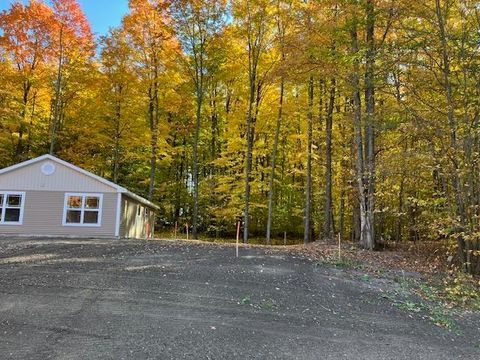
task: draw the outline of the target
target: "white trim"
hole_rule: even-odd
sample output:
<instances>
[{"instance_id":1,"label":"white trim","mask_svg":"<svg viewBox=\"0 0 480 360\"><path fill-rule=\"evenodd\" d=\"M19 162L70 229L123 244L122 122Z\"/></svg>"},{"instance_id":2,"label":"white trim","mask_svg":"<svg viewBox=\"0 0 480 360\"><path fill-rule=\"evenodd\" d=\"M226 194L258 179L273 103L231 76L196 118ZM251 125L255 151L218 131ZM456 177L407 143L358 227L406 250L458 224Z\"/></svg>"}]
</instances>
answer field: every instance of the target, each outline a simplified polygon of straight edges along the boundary
<instances>
[{"instance_id":1,"label":"white trim","mask_svg":"<svg viewBox=\"0 0 480 360\"><path fill-rule=\"evenodd\" d=\"M56 157L49 154L46 154L39 157L26 161L14 165L0 170L0 175L23 167L29 165L45 160L50 160L56 162L82 174L90 177L102 183L115 189L120 192L128 190L118 185L103 178L83 169L61 159Z\"/></svg>"},{"instance_id":2,"label":"white trim","mask_svg":"<svg viewBox=\"0 0 480 360\"><path fill-rule=\"evenodd\" d=\"M2 174L15 170L34 163L47 159L53 160L51 155L46 154L42 156L32 159L13 165L2 169L0 169L0 174Z\"/></svg>"},{"instance_id":3,"label":"white trim","mask_svg":"<svg viewBox=\"0 0 480 360\"><path fill-rule=\"evenodd\" d=\"M121 212L122 194L118 192L117 197L116 212L115 233L115 237L119 237L120 235L120 230L121 216Z\"/></svg>"},{"instance_id":4,"label":"white trim","mask_svg":"<svg viewBox=\"0 0 480 360\"><path fill-rule=\"evenodd\" d=\"M124 194L137 201L145 205L153 208L159 210L158 206L146 199L129 191L125 188L92 173L74 165L61 159L49 154L46 154L33 159L32 159L1 169L0 170L0 175L44 160L50 160L54 162L58 163L67 167L82 174L92 178L114 189L118 192Z\"/></svg>"},{"instance_id":5,"label":"white trim","mask_svg":"<svg viewBox=\"0 0 480 360\"><path fill-rule=\"evenodd\" d=\"M103 193L65 193L62 223L62 226L75 227L102 227L103 200ZM66 219L68 208L67 203L68 205L68 197L75 196L82 197L82 204L80 209L79 207L79 211L81 211L81 223L67 223ZM84 223L84 213L86 209L84 203L86 197L98 197L99 199L98 219L98 223L94 224L88 223ZM94 210L91 211L97 211L96 209Z\"/></svg>"},{"instance_id":6,"label":"white trim","mask_svg":"<svg viewBox=\"0 0 480 360\"><path fill-rule=\"evenodd\" d=\"M122 193L124 194L132 199L137 201L141 203L146 206L150 207L156 210L157 210L161 209L156 205L148 200L141 197L129 191Z\"/></svg>"},{"instance_id":7,"label":"white trim","mask_svg":"<svg viewBox=\"0 0 480 360\"><path fill-rule=\"evenodd\" d=\"M3 225L11 225L16 226L23 225L23 219L25 206L26 192L20 191L1 191L0 189L0 195L4 196L2 203L0 203L1 214L0 219L0 226ZM19 221L17 222L9 222L4 221L5 214L7 209L15 208L13 207L8 207L6 204L8 195L17 195L21 196L20 212Z\"/></svg>"}]
</instances>

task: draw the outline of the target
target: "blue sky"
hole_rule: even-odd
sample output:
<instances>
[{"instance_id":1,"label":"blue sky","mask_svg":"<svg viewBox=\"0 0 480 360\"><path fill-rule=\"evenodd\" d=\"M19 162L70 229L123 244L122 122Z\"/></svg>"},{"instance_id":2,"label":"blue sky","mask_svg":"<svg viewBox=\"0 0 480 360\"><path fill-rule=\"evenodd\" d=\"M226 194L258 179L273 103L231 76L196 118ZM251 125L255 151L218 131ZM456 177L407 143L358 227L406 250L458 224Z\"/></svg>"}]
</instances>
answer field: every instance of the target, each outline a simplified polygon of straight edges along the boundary
<instances>
[{"instance_id":1,"label":"blue sky","mask_svg":"<svg viewBox=\"0 0 480 360\"><path fill-rule=\"evenodd\" d=\"M91 24L93 32L97 35L102 35L108 32L109 27L114 27L120 25L121 19L128 9L128 0L78 0L82 8ZM8 9L10 5L15 0L0 0L0 10ZM22 2L27 3L29 0L23 0Z\"/></svg>"}]
</instances>

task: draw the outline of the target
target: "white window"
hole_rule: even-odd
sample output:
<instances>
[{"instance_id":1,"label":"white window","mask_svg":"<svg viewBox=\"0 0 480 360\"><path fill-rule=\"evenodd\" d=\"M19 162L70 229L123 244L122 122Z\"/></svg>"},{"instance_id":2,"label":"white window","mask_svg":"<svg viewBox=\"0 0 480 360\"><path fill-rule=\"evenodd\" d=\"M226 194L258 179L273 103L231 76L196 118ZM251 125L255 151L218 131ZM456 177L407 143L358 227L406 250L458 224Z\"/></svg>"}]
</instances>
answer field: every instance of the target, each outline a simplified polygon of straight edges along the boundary
<instances>
[{"instance_id":1,"label":"white window","mask_svg":"<svg viewBox=\"0 0 480 360\"><path fill-rule=\"evenodd\" d=\"M63 223L64 226L101 226L102 206L103 198L102 194L67 193L66 193L65 196Z\"/></svg>"},{"instance_id":2,"label":"white window","mask_svg":"<svg viewBox=\"0 0 480 360\"><path fill-rule=\"evenodd\" d=\"M23 222L23 216L25 200L25 192L10 192L0 191L0 224L11 225L21 225Z\"/></svg>"}]
</instances>

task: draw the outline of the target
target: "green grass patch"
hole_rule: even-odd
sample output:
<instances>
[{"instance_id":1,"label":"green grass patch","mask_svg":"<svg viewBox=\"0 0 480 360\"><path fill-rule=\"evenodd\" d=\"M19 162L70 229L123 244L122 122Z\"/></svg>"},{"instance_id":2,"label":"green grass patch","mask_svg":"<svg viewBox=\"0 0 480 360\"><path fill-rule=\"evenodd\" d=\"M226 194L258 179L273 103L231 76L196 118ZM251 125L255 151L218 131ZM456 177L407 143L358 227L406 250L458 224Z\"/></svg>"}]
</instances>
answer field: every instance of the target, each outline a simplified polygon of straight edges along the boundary
<instances>
[{"instance_id":1,"label":"green grass patch","mask_svg":"<svg viewBox=\"0 0 480 360\"><path fill-rule=\"evenodd\" d=\"M327 258L326 259L316 263L317 266L332 266L340 269L353 270L358 270L363 268L363 266L360 262L346 258L342 257L343 258L338 258L336 255L335 257Z\"/></svg>"},{"instance_id":2,"label":"green grass patch","mask_svg":"<svg viewBox=\"0 0 480 360\"><path fill-rule=\"evenodd\" d=\"M251 304L251 300L250 296L246 296L240 300L239 303L241 305L249 305Z\"/></svg>"},{"instance_id":3,"label":"green grass patch","mask_svg":"<svg viewBox=\"0 0 480 360\"><path fill-rule=\"evenodd\" d=\"M371 283L371 279L370 275L366 274L362 274L364 275L361 275L360 280L367 283Z\"/></svg>"},{"instance_id":4,"label":"green grass patch","mask_svg":"<svg viewBox=\"0 0 480 360\"><path fill-rule=\"evenodd\" d=\"M402 288L401 290L388 293L385 296L394 306L403 311L414 314L422 315L436 325L452 330L456 329L456 323L455 318L457 314L455 310L448 307L444 304L440 302L428 301L421 299L414 299L411 292L413 289Z\"/></svg>"},{"instance_id":5,"label":"green grass patch","mask_svg":"<svg viewBox=\"0 0 480 360\"><path fill-rule=\"evenodd\" d=\"M276 310L278 307L278 305L274 299L269 298L262 301L261 307L264 309L269 310Z\"/></svg>"},{"instance_id":6,"label":"green grass patch","mask_svg":"<svg viewBox=\"0 0 480 360\"><path fill-rule=\"evenodd\" d=\"M399 291L391 293L387 296L397 308L413 313L425 313L429 320L439 326L451 329L456 329L456 323L455 318L465 310L480 311L480 290L475 278L464 274L456 274L453 276L449 276L442 279L430 279L424 280L414 279L410 279L403 277L395 280L400 286ZM419 297L415 300L410 299L414 294Z\"/></svg>"},{"instance_id":7,"label":"green grass patch","mask_svg":"<svg viewBox=\"0 0 480 360\"><path fill-rule=\"evenodd\" d=\"M469 275L461 273L457 273L441 279L433 280L429 282L418 282L414 290L423 298L429 301L440 302L451 308L452 308L476 311L480 311L480 285L477 279Z\"/></svg>"}]
</instances>

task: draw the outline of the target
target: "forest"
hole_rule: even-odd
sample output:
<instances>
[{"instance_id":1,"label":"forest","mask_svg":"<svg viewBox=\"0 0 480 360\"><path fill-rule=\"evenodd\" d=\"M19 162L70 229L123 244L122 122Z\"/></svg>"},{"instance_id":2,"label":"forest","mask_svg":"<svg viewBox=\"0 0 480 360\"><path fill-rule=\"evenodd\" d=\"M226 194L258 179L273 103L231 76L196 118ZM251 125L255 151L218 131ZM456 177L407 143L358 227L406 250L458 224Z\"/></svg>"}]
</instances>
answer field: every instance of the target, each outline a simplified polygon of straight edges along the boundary
<instances>
[{"instance_id":1,"label":"forest","mask_svg":"<svg viewBox=\"0 0 480 360\"><path fill-rule=\"evenodd\" d=\"M191 224L192 236L233 237L236 221L243 219L243 241L258 239L267 244L285 235L306 242L339 238L357 243L364 249L373 250L387 243L432 242L448 246L464 272L480 273L480 8L477 1L465 0L171 0L132 0L119 28L112 28L107 36L95 36L77 0L15 2L0 14L0 168L49 152L126 187L161 206L157 227L170 231L174 223Z\"/></svg>"}]
</instances>

